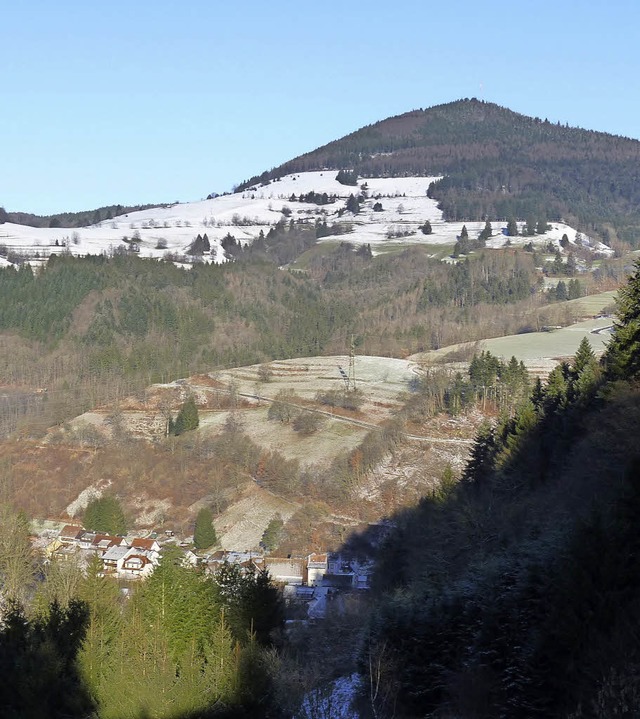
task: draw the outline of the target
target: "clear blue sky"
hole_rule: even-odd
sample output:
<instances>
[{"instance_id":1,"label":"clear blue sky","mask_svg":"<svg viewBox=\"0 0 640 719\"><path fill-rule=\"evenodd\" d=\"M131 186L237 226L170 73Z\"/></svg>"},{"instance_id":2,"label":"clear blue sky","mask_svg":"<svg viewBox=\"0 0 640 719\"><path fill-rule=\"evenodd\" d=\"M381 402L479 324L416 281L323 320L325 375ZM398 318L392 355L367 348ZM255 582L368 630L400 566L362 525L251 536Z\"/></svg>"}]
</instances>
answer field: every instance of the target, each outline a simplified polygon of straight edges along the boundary
<instances>
[{"instance_id":1,"label":"clear blue sky","mask_svg":"<svg viewBox=\"0 0 640 719\"><path fill-rule=\"evenodd\" d=\"M0 15L0 205L11 211L49 212L88 209L107 204L194 200L233 188L234 184L356 129L389 116L465 97L480 97L520 112L583 127L640 138L640 4L637 0L547 1L396 0L361 2L218 1L205 0L108 1L6 2Z\"/></svg>"}]
</instances>

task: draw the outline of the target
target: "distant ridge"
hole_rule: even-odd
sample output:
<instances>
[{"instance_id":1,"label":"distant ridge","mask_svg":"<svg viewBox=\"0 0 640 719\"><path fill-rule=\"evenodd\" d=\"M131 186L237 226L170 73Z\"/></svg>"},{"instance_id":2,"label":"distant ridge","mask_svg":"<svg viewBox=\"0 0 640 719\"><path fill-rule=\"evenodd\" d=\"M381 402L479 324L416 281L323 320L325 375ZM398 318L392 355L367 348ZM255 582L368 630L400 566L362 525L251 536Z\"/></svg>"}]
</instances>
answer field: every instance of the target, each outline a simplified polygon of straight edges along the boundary
<instances>
[{"instance_id":1,"label":"distant ridge","mask_svg":"<svg viewBox=\"0 0 640 719\"><path fill-rule=\"evenodd\" d=\"M520 114L495 104L472 99L464 99L423 110L415 110L372 124L252 178L238 187L239 191L296 172L325 169L354 169L361 177L423 175L446 175L443 180L433 185L429 195L439 201L445 220L521 219L546 213L549 220L565 219L601 236L606 242L617 237L635 246L640 245L640 141L596 131L569 127Z\"/></svg>"}]
</instances>

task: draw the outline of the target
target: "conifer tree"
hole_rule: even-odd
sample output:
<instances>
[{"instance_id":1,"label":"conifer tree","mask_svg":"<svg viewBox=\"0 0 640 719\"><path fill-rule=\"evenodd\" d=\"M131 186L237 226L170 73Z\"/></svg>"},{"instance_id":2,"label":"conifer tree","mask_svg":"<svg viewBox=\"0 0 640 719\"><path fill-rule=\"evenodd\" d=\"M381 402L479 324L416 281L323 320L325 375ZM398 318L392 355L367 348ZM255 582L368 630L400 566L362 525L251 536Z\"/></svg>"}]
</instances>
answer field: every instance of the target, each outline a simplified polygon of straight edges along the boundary
<instances>
[{"instance_id":1,"label":"conifer tree","mask_svg":"<svg viewBox=\"0 0 640 719\"><path fill-rule=\"evenodd\" d=\"M571 401L584 401L588 399L601 374L600 367L588 338L585 336L581 342L578 349L575 354L571 369L571 374L569 386L569 397Z\"/></svg>"},{"instance_id":2,"label":"conifer tree","mask_svg":"<svg viewBox=\"0 0 640 719\"><path fill-rule=\"evenodd\" d=\"M353 186L357 186L358 176L356 170L351 170L341 169L338 173L335 179L341 184L346 185Z\"/></svg>"},{"instance_id":3,"label":"conifer tree","mask_svg":"<svg viewBox=\"0 0 640 719\"><path fill-rule=\"evenodd\" d=\"M85 717L94 715L95 704L83 685L77 666L76 658L85 634L88 612L86 605L78 600L72 600L64 610L55 602L49 607L44 615L28 619L19 605L10 601L3 611L3 620L0 629L0 666L2 670L2 680L0 684L0 705L3 717L31 717L35 718L56 717Z\"/></svg>"},{"instance_id":4,"label":"conifer tree","mask_svg":"<svg viewBox=\"0 0 640 719\"><path fill-rule=\"evenodd\" d=\"M568 389L566 378L570 372L568 365L562 363L553 369L548 377L544 392L545 399L544 401L545 413L562 411L566 406Z\"/></svg>"},{"instance_id":5,"label":"conifer tree","mask_svg":"<svg viewBox=\"0 0 640 719\"><path fill-rule=\"evenodd\" d=\"M279 513L276 513L267 526L263 533L261 541L267 551L271 551L277 547L280 541L284 524L283 520Z\"/></svg>"},{"instance_id":6,"label":"conifer tree","mask_svg":"<svg viewBox=\"0 0 640 719\"><path fill-rule=\"evenodd\" d=\"M535 410L539 413L543 411L544 401L544 391L540 377L537 377L535 381L533 389L531 395L531 400L534 406Z\"/></svg>"},{"instance_id":7,"label":"conifer tree","mask_svg":"<svg viewBox=\"0 0 640 719\"><path fill-rule=\"evenodd\" d=\"M588 338L584 336L574 356L572 369L574 374L578 376L590 366L596 363L596 357Z\"/></svg>"},{"instance_id":8,"label":"conifer tree","mask_svg":"<svg viewBox=\"0 0 640 719\"><path fill-rule=\"evenodd\" d=\"M79 667L84 680L94 696L100 697L111 692L111 684L109 680L109 671L113 671L113 663L117 661L117 646L119 634L122 629L122 615L119 604L120 594L118 585L111 578L103 576L102 561L95 555L88 564L85 578L81 580L78 592L79 598L85 602L89 609L89 618L86 635L79 656Z\"/></svg>"},{"instance_id":9,"label":"conifer tree","mask_svg":"<svg viewBox=\"0 0 640 719\"><path fill-rule=\"evenodd\" d=\"M219 603L216 597L212 580L184 563L182 552L176 547L165 546L159 565L140 589L135 598L146 622L152 623L158 622L159 630L166 639L173 661L180 662L189 650L190 645L203 646L209 641L218 615Z\"/></svg>"},{"instance_id":10,"label":"conifer tree","mask_svg":"<svg viewBox=\"0 0 640 719\"><path fill-rule=\"evenodd\" d=\"M558 301L564 301L568 300L568 295L567 286L564 281L560 280L557 284L555 290L555 299Z\"/></svg>"},{"instance_id":11,"label":"conifer tree","mask_svg":"<svg viewBox=\"0 0 640 719\"><path fill-rule=\"evenodd\" d=\"M110 496L105 496L91 501L87 506L84 515L84 524L87 529L98 532L103 532L114 535L122 535L126 533L126 520L121 506L116 497Z\"/></svg>"},{"instance_id":12,"label":"conifer tree","mask_svg":"<svg viewBox=\"0 0 640 719\"><path fill-rule=\"evenodd\" d=\"M561 252L556 249L552 266L552 272L557 275L565 273L565 266L563 261Z\"/></svg>"},{"instance_id":13,"label":"conifer tree","mask_svg":"<svg viewBox=\"0 0 640 719\"><path fill-rule=\"evenodd\" d=\"M36 569L32 547L29 537L29 522L23 512L15 512L10 506L0 505L0 590L6 599L14 601L23 601L30 591L34 581Z\"/></svg>"},{"instance_id":14,"label":"conifer tree","mask_svg":"<svg viewBox=\"0 0 640 719\"><path fill-rule=\"evenodd\" d=\"M634 273L629 279L626 285L618 291L617 302L617 319L613 334L604 357L604 361L607 375L611 378L620 379L631 379L640 375L640 260L636 260Z\"/></svg>"},{"instance_id":15,"label":"conifer tree","mask_svg":"<svg viewBox=\"0 0 640 719\"><path fill-rule=\"evenodd\" d=\"M217 535L212 520L212 514L210 509L203 507L199 511L195 521L194 538L194 544L196 549L200 551L209 548L217 543Z\"/></svg>"},{"instance_id":16,"label":"conifer tree","mask_svg":"<svg viewBox=\"0 0 640 719\"><path fill-rule=\"evenodd\" d=\"M546 219L547 218L539 218L536 225L536 234L540 234L538 235L544 234L547 232L548 226Z\"/></svg>"},{"instance_id":17,"label":"conifer tree","mask_svg":"<svg viewBox=\"0 0 640 719\"><path fill-rule=\"evenodd\" d=\"M535 217L530 217L527 218L525 227L523 233L529 236L534 236L536 233L536 227L537 225Z\"/></svg>"},{"instance_id":18,"label":"conifer tree","mask_svg":"<svg viewBox=\"0 0 640 719\"><path fill-rule=\"evenodd\" d=\"M574 278L569 281L567 286L568 290L568 297L571 301L571 299L577 299L582 297L582 288L581 284L579 280Z\"/></svg>"},{"instance_id":19,"label":"conifer tree","mask_svg":"<svg viewBox=\"0 0 640 719\"><path fill-rule=\"evenodd\" d=\"M494 467L497 445L495 430L489 423L485 423L479 429L472 447L469 460L463 472L463 479L467 481L472 481L481 483L489 477Z\"/></svg>"},{"instance_id":20,"label":"conifer tree","mask_svg":"<svg viewBox=\"0 0 640 719\"><path fill-rule=\"evenodd\" d=\"M360 209L360 203L358 199L355 195L351 194L347 200L346 205L346 210L355 214L359 213Z\"/></svg>"},{"instance_id":21,"label":"conifer tree","mask_svg":"<svg viewBox=\"0 0 640 719\"><path fill-rule=\"evenodd\" d=\"M493 231L491 223L487 218L485 226L479 235L478 240L481 246L485 245L487 240L491 237Z\"/></svg>"},{"instance_id":22,"label":"conifer tree","mask_svg":"<svg viewBox=\"0 0 640 719\"><path fill-rule=\"evenodd\" d=\"M198 410L193 396L189 396L183 404L172 426L170 425L170 432L177 436L191 430L196 429L199 425L199 419Z\"/></svg>"}]
</instances>

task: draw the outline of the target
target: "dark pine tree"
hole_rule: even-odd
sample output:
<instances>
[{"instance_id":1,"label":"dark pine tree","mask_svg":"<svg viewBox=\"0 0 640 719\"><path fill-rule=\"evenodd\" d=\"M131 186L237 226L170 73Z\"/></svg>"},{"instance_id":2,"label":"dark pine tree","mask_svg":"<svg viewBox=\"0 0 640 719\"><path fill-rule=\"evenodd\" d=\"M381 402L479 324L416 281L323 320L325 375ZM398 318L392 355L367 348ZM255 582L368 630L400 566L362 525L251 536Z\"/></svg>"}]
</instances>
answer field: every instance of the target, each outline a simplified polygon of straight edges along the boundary
<instances>
[{"instance_id":1,"label":"dark pine tree","mask_svg":"<svg viewBox=\"0 0 640 719\"><path fill-rule=\"evenodd\" d=\"M117 498L110 496L106 496L91 501L87 506L84 515L84 526L89 530L107 533L113 535L124 535L126 532L126 520L121 506Z\"/></svg>"},{"instance_id":2,"label":"dark pine tree","mask_svg":"<svg viewBox=\"0 0 640 719\"><path fill-rule=\"evenodd\" d=\"M209 508L201 508L198 513L195 523L194 536L194 544L196 549L200 551L209 548L217 543L217 535L212 520L212 514Z\"/></svg>"},{"instance_id":3,"label":"dark pine tree","mask_svg":"<svg viewBox=\"0 0 640 719\"><path fill-rule=\"evenodd\" d=\"M556 286L555 291L555 299L558 301L564 301L569 299L568 294L567 287L565 282L561 280Z\"/></svg>"},{"instance_id":4,"label":"dark pine tree","mask_svg":"<svg viewBox=\"0 0 640 719\"><path fill-rule=\"evenodd\" d=\"M357 186L358 180L358 176L356 171L341 169L338 173L335 179L341 184L349 186Z\"/></svg>"},{"instance_id":5,"label":"dark pine tree","mask_svg":"<svg viewBox=\"0 0 640 719\"><path fill-rule=\"evenodd\" d=\"M635 262L635 272L630 278L627 284L619 290L617 298L617 321L604 358L607 375L612 378L631 379L640 376L640 259Z\"/></svg>"},{"instance_id":6,"label":"dark pine tree","mask_svg":"<svg viewBox=\"0 0 640 719\"><path fill-rule=\"evenodd\" d=\"M348 199L346 205L346 210L355 214L359 213L360 209L360 203L357 197L351 194Z\"/></svg>"},{"instance_id":7,"label":"dark pine tree","mask_svg":"<svg viewBox=\"0 0 640 719\"><path fill-rule=\"evenodd\" d=\"M191 430L196 429L199 425L199 417L197 407L195 403L195 399L191 396L185 401L176 418L175 422L170 423L170 432L177 436Z\"/></svg>"}]
</instances>

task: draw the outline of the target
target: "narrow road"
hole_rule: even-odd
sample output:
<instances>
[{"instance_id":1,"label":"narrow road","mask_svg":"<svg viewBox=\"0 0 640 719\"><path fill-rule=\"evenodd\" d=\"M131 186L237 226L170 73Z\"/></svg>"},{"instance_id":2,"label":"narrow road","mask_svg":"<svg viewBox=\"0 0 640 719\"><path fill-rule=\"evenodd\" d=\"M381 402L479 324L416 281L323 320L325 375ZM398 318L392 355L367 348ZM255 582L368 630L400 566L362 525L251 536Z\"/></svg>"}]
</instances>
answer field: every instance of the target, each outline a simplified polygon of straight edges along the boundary
<instances>
[{"instance_id":1,"label":"narrow road","mask_svg":"<svg viewBox=\"0 0 640 719\"><path fill-rule=\"evenodd\" d=\"M379 425L361 420L344 416L328 411L315 408L302 407L294 403L284 402L281 400L277 400L286 405L298 409L302 409L326 416L332 419L372 430L379 429ZM441 444L463 444L472 445L475 440L471 439L434 437L415 435L404 433L406 438L413 441ZM272 403L276 400L263 396L252 394L238 393L238 396Z\"/></svg>"}]
</instances>

